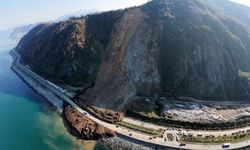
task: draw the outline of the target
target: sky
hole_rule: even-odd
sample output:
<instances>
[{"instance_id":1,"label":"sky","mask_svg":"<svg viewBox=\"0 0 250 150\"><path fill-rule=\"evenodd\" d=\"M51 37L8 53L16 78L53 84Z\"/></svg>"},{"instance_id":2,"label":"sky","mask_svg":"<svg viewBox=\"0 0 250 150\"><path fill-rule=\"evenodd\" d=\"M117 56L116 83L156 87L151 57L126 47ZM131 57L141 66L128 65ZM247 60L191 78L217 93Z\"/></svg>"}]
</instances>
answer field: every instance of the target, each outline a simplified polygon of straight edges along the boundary
<instances>
[{"instance_id":1,"label":"sky","mask_svg":"<svg viewBox=\"0 0 250 150\"><path fill-rule=\"evenodd\" d=\"M95 10L103 11L116 9L128 7L143 4L149 0L0 0L0 30L2 30L13 27L35 23L50 21L56 19L60 17L74 12L87 10L86 11L94 9ZM250 0L231 0L236 2L250 6Z\"/></svg>"},{"instance_id":2,"label":"sky","mask_svg":"<svg viewBox=\"0 0 250 150\"><path fill-rule=\"evenodd\" d=\"M54 20L60 17L74 12L81 11L95 10L102 11L117 9L122 8L139 5L144 3L149 0L0 0L0 30L22 25Z\"/></svg>"},{"instance_id":3,"label":"sky","mask_svg":"<svg viewBox=\"0 0 250 150\"><path fill-rule=\"evenodd\" d=\"M245 5L250 6L250 0L231 0L231 1Z\"/></svg>"}]
</instances>

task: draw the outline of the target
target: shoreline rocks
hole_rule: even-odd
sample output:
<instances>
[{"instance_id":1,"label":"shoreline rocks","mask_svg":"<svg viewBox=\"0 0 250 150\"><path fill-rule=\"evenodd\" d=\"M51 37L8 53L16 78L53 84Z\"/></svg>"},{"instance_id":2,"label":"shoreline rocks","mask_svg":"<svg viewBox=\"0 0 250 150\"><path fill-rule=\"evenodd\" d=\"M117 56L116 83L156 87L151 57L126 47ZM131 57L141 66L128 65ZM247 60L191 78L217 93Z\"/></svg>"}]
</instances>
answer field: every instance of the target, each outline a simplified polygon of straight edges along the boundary
<instances>
[{"instance_id":1,"label":"shoreline rocks","mask_svg":"<svg viewBox=\"0 0 250 150\"><path fill-rule=\"evenodd\" d=\"M106 138L101 140L100 143L105 146L113 150L176 150L173 148L158 146L152 144L146 143L131 139L125 137L120 135L115 136L117 137L110 138Z\"/></svg>"}]
</instances>

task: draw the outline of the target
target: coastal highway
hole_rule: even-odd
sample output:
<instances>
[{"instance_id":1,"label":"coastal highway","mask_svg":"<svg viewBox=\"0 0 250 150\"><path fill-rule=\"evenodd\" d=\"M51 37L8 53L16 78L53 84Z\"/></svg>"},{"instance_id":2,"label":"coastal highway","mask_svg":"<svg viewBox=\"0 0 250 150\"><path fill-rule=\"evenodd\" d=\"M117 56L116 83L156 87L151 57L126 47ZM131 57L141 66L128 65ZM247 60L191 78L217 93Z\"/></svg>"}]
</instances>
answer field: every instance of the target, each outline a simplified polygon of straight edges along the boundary
<instances>
[{"instance_id":1,"label":"coastal highway","mask_svg":"<svg viewBox=\"0 0 250 150\"><path fill-rule=\"evenodd\" d=\"M40 84L45 87L59 97L59 98L68 103L77 110L81 113L87 116L88 118L101 125L116 132L116 133L129 138L143 142L152 144L167 148L168 147L180 149L185 149L208 150L217 150L222 149L222 144L205 144L193 143L187 144L184 146L180 146L180 144L177 140L171 141L165 141L165 138L167 133L171 133L176 136L179 131L177 130L166 130L163 138L152 138L152 136L134 131L102 121L89 114L81 108L71 100L75 93L71 93L60 87L48 81L31 71L28 67L24 66L20 63L20 55L14 50L13 49L10 53L12 56L14 60L13 64L28 75L35 80ZM139 125L144 126L148 128L153 128L157 129L161 128L163 129L167 129L167 127L165 127L140 121L128 118L125 118L124 121ZM249 146L250 144L250 139L249 141L245 141L237 143L232 143L229 149L236 149ZM195 133L198 134L205 134L209 133L205 131L197 131L193 130L195 131L188 131L191 133L195 135ZM235 130L227 130L229 131L225 131L227 134L231 134L235 132ZM224 133L224 131L221 131L220 135ZM244 129L240 129L238 130L242 130Z\"/></svg>"}]
</instances>

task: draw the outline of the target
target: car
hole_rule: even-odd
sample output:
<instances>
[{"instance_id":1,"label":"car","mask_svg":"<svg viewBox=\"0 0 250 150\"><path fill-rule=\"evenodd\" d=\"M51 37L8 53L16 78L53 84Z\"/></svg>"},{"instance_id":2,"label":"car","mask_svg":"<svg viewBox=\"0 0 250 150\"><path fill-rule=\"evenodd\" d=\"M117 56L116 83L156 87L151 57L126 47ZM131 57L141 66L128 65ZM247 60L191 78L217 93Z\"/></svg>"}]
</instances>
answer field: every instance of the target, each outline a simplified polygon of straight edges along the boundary
<instances>
[{"instance_id":1,"label":"car","mask_svg":"<svg viewBox=\"0 0 250 150\"><path fill-rule=\"evenodd\" d=\"M186 146L186 143L180 143L179 147L180 146Z\"/></svg>"},{"instance_id":2,"label":"car","mask_svg":"<svg viewBox=\"0 0 250 150\"><path fill-rule=\"evenodd\" d=\"M229 148L231 144L232 143L224 143L223 145L222 143L222 148Z\"/></svg>"}]
</instances>

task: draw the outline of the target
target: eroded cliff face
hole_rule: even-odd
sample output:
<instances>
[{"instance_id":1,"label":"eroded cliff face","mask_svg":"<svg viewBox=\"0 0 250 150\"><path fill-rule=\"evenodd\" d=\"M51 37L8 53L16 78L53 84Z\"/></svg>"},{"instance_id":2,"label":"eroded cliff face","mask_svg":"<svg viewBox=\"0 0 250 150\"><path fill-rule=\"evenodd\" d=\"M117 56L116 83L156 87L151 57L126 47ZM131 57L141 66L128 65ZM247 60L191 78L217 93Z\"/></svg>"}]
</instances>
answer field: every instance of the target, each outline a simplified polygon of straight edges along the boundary
<instances>
[{"instance_id":1,"label":"eroded cliff face","mask_svg":"<svg viewBox=\"0 0 250 150\"><path fill-rule=\"evenodd\" d=\"M113 106L118 109L123 108L129 100L133 99L138 93L143 93L151 95L150 93L159 92L160 86L159 88L160 78L157 67L158 54L159 50L156 42L159 39L160 25L156 23L156 25L153 29L146 21L148 18L147 14L143 12L138 8L134 8L126 12L117 23L114 28L112 33L111 40L107 48L107 50L104 56L97 76L96 83L95 87L88 91L98 105L105 108L110 106L110 100Z\"/></svg>"},{"instance_id":2,"label":"eroded cliff face","mask_svg":"<svg viewBox=\"0 0 250 150\"><path fill-rule=\"evenodd\" d=\"M158 97L176 98L184 96L207 100L245 100L250 98L249 78L250 74L250 27L235 18L229 17L215 9L205 1L191 0L153 0L143 6L99 14L91 15L84 18L73 19L57 24L38 26L25 36L19 44L17 48L22 56L22 60L24 64L28 64L34 71L52 80L65 84L84 86L90 87L85 94L79 96L83 103L87 103L96 106L104 108L109 108L120 111L126 110L137 99L148 97L154 97L155 101Z\"/></svg>"}]
</instances>

